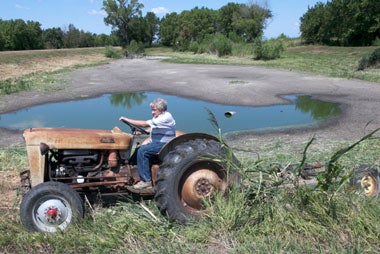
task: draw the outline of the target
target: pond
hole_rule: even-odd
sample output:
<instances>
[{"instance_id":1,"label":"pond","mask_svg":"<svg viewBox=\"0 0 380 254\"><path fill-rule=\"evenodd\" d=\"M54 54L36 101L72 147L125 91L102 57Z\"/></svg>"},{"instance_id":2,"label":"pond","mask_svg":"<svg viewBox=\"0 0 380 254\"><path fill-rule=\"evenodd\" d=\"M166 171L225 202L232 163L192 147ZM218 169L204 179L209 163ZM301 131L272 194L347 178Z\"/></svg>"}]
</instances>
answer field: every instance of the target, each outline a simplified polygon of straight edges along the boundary
<instances>
[{"instance_id":1,"label":"pond","mask_svg":"<svg viewBox=\"0 0 380 254\"><path fill-rule=\"evenodd\" d=\"M283 97L292 103L284 105L254 107L250 106L236 106L216 104L199 100L190 99L164 94L148 92L106 95L96 98L41 105L25 109L12 113L0 115L0 126L15 129L24 129L32 127L56 127L102 129L112 129L115 125L126 131L130 131L126 125L118 121L121 115L136 119L146 120L152 118L149 104L154 98L161 97L168 101L168 111L172 113L177 123L177 129L187 132L205 132L214 134L218 132L209 117L213 115L223 133L271 128L278 128L306 126L340 114L341 110L339 104L317 100L305 95L289 96ZM224 112L233 112L231 117L226 117Z\"/></svg>"}]
</instances>

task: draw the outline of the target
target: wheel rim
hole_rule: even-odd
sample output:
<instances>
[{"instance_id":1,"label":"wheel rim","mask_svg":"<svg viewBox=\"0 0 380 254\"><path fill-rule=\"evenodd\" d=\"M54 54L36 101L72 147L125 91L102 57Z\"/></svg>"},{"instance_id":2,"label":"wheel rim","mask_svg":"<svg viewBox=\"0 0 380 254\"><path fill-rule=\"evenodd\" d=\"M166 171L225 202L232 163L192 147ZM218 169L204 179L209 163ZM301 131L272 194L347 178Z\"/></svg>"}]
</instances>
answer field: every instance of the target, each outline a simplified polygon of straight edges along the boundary
<instances>
[{"instance_id":1,"label":"wheel rim","mask_svg":"<svg viewBox=\"0 0 380 254\"><path fill-rule=\"evenodd\" d=\"M51 232L55 232L58 228L62 230L65 229L72 219L72 212L71 207L67 201L62 199L56 198L46 198L40 201L37 206L33 210L33 218L35 223L37 227L44 231Z\"/></svg>"},{"instance_id":2,"label":"wheel rim","mask_svg":"<svg viewBox=\"0 0 380 254\"><path fill-rule=\"evenodd\" d=\"M213 169L202 167L198 167L192 170L185 178L180 192L181 196L181 200L184 207L192 213L198 213L203 207L202 199L209 197L217 190L223 188L224 184L223 180Z\"/></svg>"},{"instance_id":3,"label":"wheel rim","mask_svg":"<svg viewBox=\"0 0 380 254\"><path fill-rule=\"evenodd\" d=\"M361 186L364 190L365 195L371 197L375 196L377 191L377 185L376 180L373 176L369 175L365 176L361 179Z\"/></svg>"}]
</instances>

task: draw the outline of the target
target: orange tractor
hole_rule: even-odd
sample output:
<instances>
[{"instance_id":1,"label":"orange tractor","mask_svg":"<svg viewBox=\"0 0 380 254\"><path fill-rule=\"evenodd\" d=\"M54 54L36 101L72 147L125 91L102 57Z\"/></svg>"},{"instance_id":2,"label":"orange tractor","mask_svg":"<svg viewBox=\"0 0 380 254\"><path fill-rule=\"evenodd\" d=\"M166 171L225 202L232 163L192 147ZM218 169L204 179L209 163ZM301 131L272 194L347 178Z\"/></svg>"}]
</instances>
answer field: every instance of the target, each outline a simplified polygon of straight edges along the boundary
<instances>
[{"instance_id":1,"label":"orange tractor","mask_svg":"<svg viewBox=\"0 0 380 254\"><path fill-rule=\"evenodd\" d=\"M159 153L151 161L151 171L153 188L142 190L136 190L131 186L140 180L136 165L129 165L129 160L133 150L138 145L133 134L126 133L116 127L111 130L100 130L57 128L34 128L26 129L23 134L25 139L30 169L21 173L22 187L24 194L20 209L21 222L28 231L54 232L58 229L63 230L70 224L80 221L85 212L84 197L94 195L137 195L154 198L161 213L178 222L185 223L191 218L201 216L204 211L203 199L210 196L217 191L225 191L237 178L237 173L229 168L241 165L231 152L228 146L212 135L201 133L183 133L177 130L177 137L163 147ZM144 130L128 122L124 122L131 127L131 133Z\"/></svg>"}]
</instances>

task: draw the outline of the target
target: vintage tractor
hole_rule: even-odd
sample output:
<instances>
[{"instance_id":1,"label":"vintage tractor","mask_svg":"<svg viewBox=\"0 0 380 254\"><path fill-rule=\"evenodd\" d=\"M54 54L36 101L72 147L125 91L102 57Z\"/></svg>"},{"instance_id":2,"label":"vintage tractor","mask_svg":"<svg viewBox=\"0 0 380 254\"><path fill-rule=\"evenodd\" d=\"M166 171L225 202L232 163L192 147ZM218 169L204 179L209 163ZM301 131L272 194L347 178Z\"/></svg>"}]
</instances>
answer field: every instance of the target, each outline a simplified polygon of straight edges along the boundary
<instances>
[{"instance_id":1,"label":"vintage tractor","mask_svg":"<svg viewBox=\"0 0 380 254\"><path fill-rule=\"evenodd\" d=\"M122 131L117 127L111 130L100 130L57 128L34 128L26 129L23 134L25 139L30 169L21 173L22 190L24 194L20 209L21 222L28 231L54 232L65 229L69 224L77 222L83 217L85 212L84 198L93 195L137 195L154 198L161 213L178 222L185 223L191 218L196 218L204 213L203 199L210 196L217 191L225 191L238 178L238 174L228 167L239 167L239 162L232 154L229 148L217 138L211 135L203 133L183 133L177 130L177 137L163 147L157 156L151 160L151 168L152 180L154 188L139 190L133 189L132 185L140 180L136 165L130 165L129 160L133 150L138 144L134 144L136 137L133 133L137 130L146 134L145 130L130 123L125 122L131 129L131 134Z\"/></svg>"}]
</instances>

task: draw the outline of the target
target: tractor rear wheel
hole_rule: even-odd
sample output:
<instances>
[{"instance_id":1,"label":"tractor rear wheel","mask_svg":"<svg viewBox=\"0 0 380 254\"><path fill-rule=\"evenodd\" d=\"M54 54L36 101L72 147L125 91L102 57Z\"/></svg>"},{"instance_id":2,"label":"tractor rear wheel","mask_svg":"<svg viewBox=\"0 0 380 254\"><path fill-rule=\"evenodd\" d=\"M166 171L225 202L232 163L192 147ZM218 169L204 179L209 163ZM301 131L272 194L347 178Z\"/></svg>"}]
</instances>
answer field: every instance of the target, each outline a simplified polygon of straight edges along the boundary
<instances>
[{"instance_id":1,"label":"tractor rear wheel","mask_svg":"<svg viewBox=\"0 0 380 254\"><path fill-rule=\"evenodd\" d=\"M377 197L379 193L379 174L378 170L375 166L371 165L362 165L360 166L354 170L354 174L352 178L351 179L351 184L362 194L369 197Z\"/></svg>"},{"instance_id":2,"label":"tractor rear wheel","mask_svg":"<svg viewBox=\"0 0 380 254\"><path fill-rule=\"evenodd\" d=\"M228 187L236 173L230 172L229 166L233 165L232 167L240 165L237 159L233 156L228 148L216 140L200 139L195 139L176 146L173 150L164 157L163 162L157 173L157 180L155 184L156 193L155 198L156 202L161 213L169 217L169 219L182 223L186 223L191 218L195 218L204 214L204 204L203 199L210 197L218 191L225 191Z\"/></svg>"}]
</instances>

